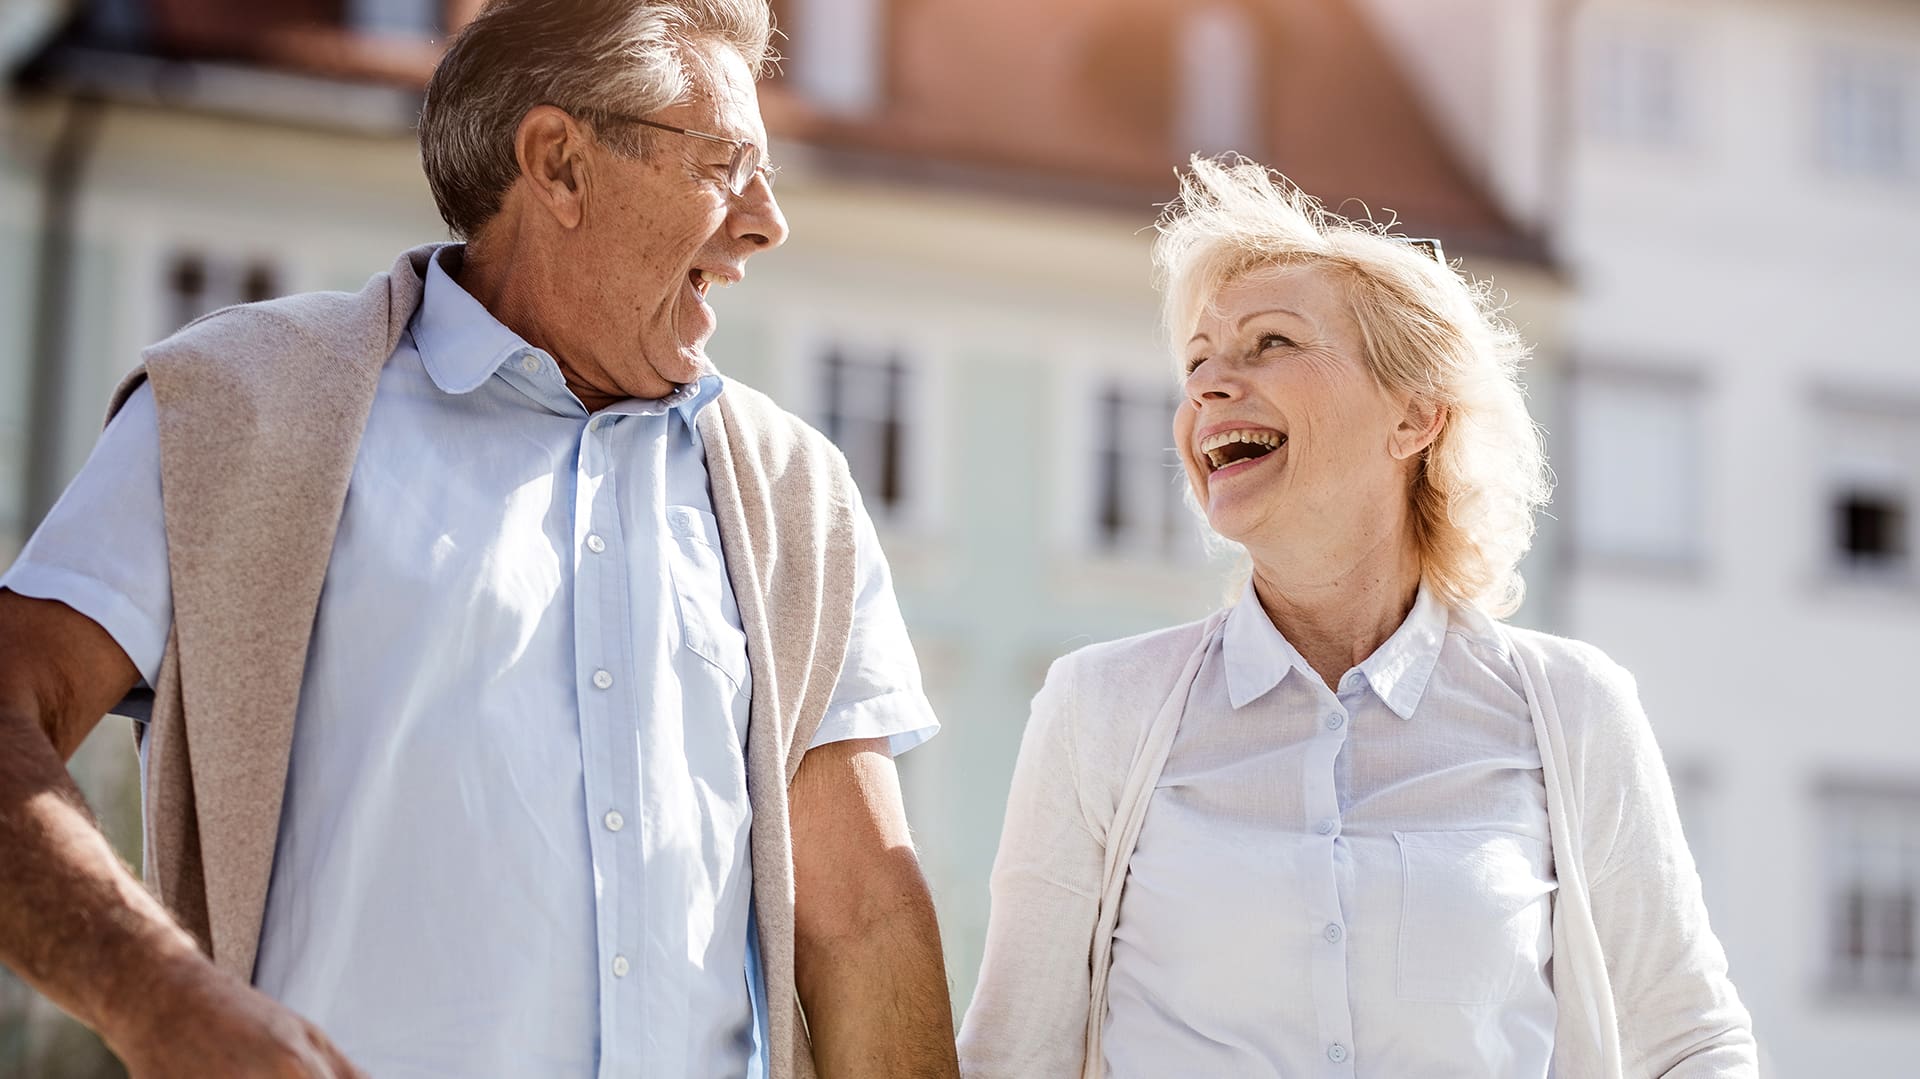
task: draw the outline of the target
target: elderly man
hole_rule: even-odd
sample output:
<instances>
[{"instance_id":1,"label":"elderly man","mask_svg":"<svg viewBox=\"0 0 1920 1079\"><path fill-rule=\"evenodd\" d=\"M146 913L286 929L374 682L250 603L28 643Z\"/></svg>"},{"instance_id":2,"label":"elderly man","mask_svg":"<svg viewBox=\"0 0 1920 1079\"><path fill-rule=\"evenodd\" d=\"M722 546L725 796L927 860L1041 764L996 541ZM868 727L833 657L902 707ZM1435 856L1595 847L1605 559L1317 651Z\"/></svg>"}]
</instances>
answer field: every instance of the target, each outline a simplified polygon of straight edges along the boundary
<instances>
[{"instance_id":1,"label":"elderly man","mask_svg":"<svg viewBox=\"0 0 1920 1079\"><path fill-rule=\"evenodd\" d=\"M313 294L214 314L147 352L94 456L0 586L0 961L101 1033L138 1076L544 1076L949 1075L955 1073L949 1005L931 902L909 840L891 756L934 732L882 556L841 457L817 434L708 365L709 287L738 280L749 257L784 241L754 86L771 33L765 0L495 0L455 42L430 83L420 134L429 184L460 244L414 249L357 295ZM116 861L62 767L104 713L144 689L152 703L141 741L149 892Z\"/></svg>"}]
</instances>

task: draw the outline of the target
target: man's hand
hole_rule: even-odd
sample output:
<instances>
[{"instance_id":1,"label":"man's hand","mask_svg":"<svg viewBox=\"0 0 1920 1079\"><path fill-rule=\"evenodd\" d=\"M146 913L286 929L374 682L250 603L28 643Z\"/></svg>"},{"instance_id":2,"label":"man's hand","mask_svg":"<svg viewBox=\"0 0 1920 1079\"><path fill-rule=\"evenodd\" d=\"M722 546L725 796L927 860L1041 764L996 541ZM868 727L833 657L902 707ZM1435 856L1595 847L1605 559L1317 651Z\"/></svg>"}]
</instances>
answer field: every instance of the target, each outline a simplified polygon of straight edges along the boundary
<instances>
[{"instance_id":1,"label":"man's hand","mask_svg":"<svg viewBox=\"0 0 1920 1079\"><path fill-rule=\"evenodd\" d=\"M97 1031L129 1067L134 1079L227 1076L343 1079L362 1076L311 1025L213 964L120 860L97 827L64 764L103 716L139 681L136 669L105 629L64 605L0 591L0 961L57 1004Z\"/></svg>"},{"instance_id":2,"label":"man's hand","mask_svg":"<svg viewBox=\"0 0 1920 1079\"><path fill-rule=\"evenodd\" d=\"M109 1032L108 1043L128 1067L131 1079L199 1079L211 1076L251 1079L368 1079L315 1026L253 988L201 960L186 969L151 1004L149 1012L126 1029Z\"/></svg>"},{"instance_id":3,"label":"man's hand","mask_svg":"<svg viewBox=\"0 0 1920 1079\"><path fill-rule=\"evenodd\" d=\"M796 885L796 977L819 1073L827 1079L945 1079L958 1075L951 1009L933 904L909 836L896 773L884 739L838 742L812 749L805 756L790 791Z\"/></svg>"}]
</instances>

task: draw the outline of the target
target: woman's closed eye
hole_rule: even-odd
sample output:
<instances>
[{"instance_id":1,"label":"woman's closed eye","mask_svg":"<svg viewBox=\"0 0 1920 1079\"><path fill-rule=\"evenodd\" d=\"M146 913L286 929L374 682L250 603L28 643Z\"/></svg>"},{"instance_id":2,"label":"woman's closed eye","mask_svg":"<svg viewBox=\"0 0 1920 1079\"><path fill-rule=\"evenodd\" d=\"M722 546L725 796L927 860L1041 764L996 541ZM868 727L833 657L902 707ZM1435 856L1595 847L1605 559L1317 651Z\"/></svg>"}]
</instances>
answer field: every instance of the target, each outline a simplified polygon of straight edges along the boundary
<instances>
[{"instance_id":1,"label":"woman's closed eye","mask_svg":"<svg viewBox=\"0 0 1920 1079\"><path fill-rule=\"evenodd\" d=\"M1297 343L1284 335L1276 333L1266 333L1259 336L1256 340L1254 349L1248 355L1256 356L1276 347L1294 347ZM1200 355L1188 360L1185 366L1185 374L1190 376L1211 357Z\"/></svg>"}]
</instances>

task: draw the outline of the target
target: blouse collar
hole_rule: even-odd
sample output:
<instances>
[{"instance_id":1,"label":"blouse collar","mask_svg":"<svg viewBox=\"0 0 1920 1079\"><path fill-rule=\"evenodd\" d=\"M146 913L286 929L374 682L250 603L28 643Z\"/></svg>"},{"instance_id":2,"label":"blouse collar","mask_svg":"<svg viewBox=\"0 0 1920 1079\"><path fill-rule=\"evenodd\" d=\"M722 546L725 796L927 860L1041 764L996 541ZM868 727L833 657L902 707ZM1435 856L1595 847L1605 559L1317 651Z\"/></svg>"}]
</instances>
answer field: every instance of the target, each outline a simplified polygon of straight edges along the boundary
<instances>
[{"instance_id":1,"label":"blouse collar","mask_svg":"<svg viewBox=\"0 0 1920 1079\"><path fill-rule=\"evenodd\" d=\"M1413 607L1399 628L1366 659L1343 676L1342 690L1364 681L1399 718L1411 720L1438 660L1449 624L1449 611L1423 579ZM1265 614L1250 578L1223 629L1222 645L1230 704L1237 710L1270 692L1291 672L1318 684L1319 676Z\"/></svg>"}]
</instances>

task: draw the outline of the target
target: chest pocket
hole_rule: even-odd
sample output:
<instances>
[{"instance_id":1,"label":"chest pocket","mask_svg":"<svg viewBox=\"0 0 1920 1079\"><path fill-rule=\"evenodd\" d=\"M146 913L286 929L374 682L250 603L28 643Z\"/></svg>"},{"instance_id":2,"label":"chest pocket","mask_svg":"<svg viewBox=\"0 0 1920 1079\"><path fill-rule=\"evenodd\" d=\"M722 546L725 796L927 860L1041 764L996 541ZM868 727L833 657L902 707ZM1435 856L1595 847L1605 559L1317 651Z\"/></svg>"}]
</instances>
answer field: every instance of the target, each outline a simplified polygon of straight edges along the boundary
<instances>
[{"instance_id":1,"label":"chest pocket","mask_svg":"<svg viewBox=\"0 0 1920 1079\"><path fill-rule=\"evenodd\" d=\"M1531 976L1538 976L1551 952L1549 895L1556 888L1550 877L1545 843L1501 830L1438 832L1395 832L1403 867L1403 888L1396 992L1403 1000L1463 1004L1497 1003L1511 998Z\"/></svg>"},{"instance_id":2,"label":"chest pocket","mask_svg":"<svg viewBox=\"0 0 1920 1079\"><path fill-rule=\"evenodd\" d=\"M747 689L749 674L745 635L739 627L740 617L722 557L716 519L710 513L687 506L667 506L666 512L671 542L666 556L685 647L722 673L739 691Z\"/></svg>"}]
</instances>

